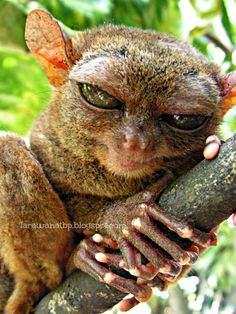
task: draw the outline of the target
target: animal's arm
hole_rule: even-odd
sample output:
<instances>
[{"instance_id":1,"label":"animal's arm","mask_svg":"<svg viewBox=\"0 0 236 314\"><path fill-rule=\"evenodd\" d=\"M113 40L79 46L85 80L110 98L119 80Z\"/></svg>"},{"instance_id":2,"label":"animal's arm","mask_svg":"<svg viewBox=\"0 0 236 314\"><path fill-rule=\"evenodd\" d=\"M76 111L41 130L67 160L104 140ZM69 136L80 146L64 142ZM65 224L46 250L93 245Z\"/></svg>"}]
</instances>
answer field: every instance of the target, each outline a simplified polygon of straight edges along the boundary
<instances>
[{"instance_id":1,"label":"animal's arm","mask_svg":"<svg viewBox=\"0 0 236 314\"><path fill-rule=\"evenodd\" d=\"M25 313L29 313L32 306L48 289L51 289L59 284L63 275L63 266L72 249L72 236L71 231L61 226L62 223L68 224L69 222L64 206L52 188L43 171L39 163L20 137L6 134L0 138L0 238L1 256L6 266L15 279L15 289L8 302L6 308L6 313L14 314Z\"/></svg>"}]
</instances>

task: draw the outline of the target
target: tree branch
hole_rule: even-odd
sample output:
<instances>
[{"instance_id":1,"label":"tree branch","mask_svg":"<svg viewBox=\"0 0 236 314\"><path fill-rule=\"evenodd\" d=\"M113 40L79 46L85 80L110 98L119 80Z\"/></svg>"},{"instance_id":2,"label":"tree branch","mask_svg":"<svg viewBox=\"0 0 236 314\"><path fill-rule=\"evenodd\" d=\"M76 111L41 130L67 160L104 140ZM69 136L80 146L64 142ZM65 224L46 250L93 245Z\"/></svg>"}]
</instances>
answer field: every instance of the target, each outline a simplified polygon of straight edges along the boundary
<instances>
[{"instance_id":1,"label":"tree branch","mask_svg":"<svg viewBox=\"0 0 236 314\"><path fill-rule=\"evenodd\" d=\"M204 231L209 231L231 215L236 209L236 134L223 145L217 158L212 161L202 161L196 166L186 175L176 180L162 195L158 203L165 211L174 216L184 220ZM114 305L124 297L124 294L106 285L96 281L85 273L77 271L59 287L42 299L37 308L35 314L55 313L60 314L75 314L101 313ZM185 247L189 245L188 240L182 240L180 246Z\"/></svg>"}]
</instances>

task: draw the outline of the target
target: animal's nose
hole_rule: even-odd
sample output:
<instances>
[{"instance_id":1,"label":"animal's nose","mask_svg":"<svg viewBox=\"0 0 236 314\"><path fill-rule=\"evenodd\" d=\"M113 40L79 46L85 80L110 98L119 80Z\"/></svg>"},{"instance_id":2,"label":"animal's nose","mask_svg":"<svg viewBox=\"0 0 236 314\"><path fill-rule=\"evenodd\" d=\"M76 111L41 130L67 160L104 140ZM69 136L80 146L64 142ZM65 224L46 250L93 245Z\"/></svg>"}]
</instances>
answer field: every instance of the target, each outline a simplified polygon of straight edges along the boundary
<instances>
[{"instance_id":1,"label":"animal's nose","mask_svg":"<svg viewBox=\"0 0 236 314\"><path fill-rule=\"evenodd\" d=\"M140 151L146 151L150 149L152 141L151 140L145 132L143 132L140 130L133 128L127 127L121 138L121 147L126 151L131 151L135 152Z\"/></svg>"}]
</instances>

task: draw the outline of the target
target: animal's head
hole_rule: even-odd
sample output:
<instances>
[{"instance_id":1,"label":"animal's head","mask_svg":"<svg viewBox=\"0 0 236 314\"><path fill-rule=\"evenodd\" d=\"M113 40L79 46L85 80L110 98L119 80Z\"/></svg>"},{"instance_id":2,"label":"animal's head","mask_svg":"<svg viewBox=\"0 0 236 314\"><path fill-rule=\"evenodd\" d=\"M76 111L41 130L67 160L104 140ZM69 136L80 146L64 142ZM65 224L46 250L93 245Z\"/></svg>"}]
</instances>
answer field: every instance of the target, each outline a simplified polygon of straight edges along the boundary
<instances>
[{"instance_id":1,"label":"animal's head","mask_svg":"<svg viewBox=\"0 0 236 314\"><path fill-rule=\"evenodd\" d=\"M168 167L174 167L175 162L202 150L204 141L216 128L223 115L232 104L232 100L235 93L235 74L226 77L220 76L218 67L208 61L192 47L168 35L119 26L108 25L78 33L72 40L62 31L58 23L47 13L39 9L29 14L26 27L26 40L30 50L42 66L54 90L54 106L58 103L59 118L62 126L67 128L68 140L82 137L92 144L93 154L106 169L114 174L135 178L141 178Z\"/></svg>"}]
</instances>

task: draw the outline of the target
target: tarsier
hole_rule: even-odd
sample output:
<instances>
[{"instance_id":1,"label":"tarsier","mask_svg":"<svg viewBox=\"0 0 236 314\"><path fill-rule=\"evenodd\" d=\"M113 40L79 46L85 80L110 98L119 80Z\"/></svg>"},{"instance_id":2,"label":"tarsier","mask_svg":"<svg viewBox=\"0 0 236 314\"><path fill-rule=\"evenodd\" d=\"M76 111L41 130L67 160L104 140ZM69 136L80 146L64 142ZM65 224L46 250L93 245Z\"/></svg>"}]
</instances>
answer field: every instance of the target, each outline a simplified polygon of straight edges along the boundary
<instances>
[{"instance_id":1,"label":"tarsier","mask_svg":"<svg viewBox=\"0 0 236 314\"><path fill-rule=\"evenodd\" d=\"M63 277L77 267L87 272L97 279L133 295L139 301L149 299L152 285L162 288L168 283L176 281L185 267L194 263L198 255L198 248L208 247L216 241L214 235L202 232L165 214L165 210L158 207L155 202L162 190L175 178L186 172L202 159L202 153L207 137L214 133L224 114L231 107L236 75L221 76L218 67L208 61L192 47L168 35L125 27L108 25L77 33L71 41L49 14L40 10L34 10L28 17L26 28L26 39L28 47L36 59L42 66L54 90L51 102L35 123L30 135L30 148L18 135L6 134L0 138L0 204L0 229L1 257L4 264L15 279L15 288L6 305L5 312L9 314L29 313L36 302L51 289L59 285ZM94 236L95 230L75 230L87 236L77 245L72 231L65 228L33 228L31 224L57 224L62 222L66 224L75 222L87 225L94 223L101 227ZM195 245L184 251L160 231L157 226L161 223L181 237L189 238ZM106 264L126 269L134 279L125 279L106 268ZM212 158L217 153L219 145L213 136L213 142L205 150L206 157ZM120 249L122 255L108 254L107 247ZM21 228L22 224L27 224L29 228ZM161 249L152 245L154 241ZM146 258L144 263L141 254Z\"/></svg>"}]
</instances>

